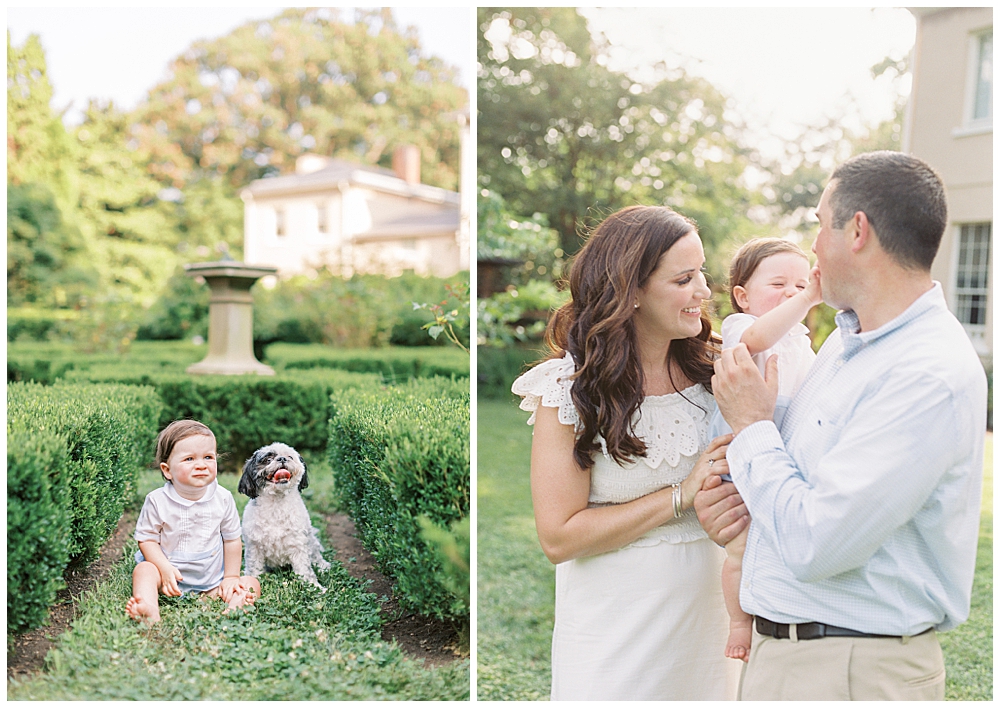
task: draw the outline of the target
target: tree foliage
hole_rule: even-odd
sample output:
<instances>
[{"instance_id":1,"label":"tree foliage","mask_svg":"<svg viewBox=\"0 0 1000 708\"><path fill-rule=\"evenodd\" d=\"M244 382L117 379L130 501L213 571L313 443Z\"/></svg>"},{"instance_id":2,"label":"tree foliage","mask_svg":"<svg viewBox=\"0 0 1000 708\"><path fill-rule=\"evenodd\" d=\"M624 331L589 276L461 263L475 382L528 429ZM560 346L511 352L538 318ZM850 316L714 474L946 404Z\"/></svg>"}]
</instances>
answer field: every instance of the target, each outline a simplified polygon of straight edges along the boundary
<instances>
[{"instance_id":1,"label":"tree foliage","mask_svg":"<svg viewBox=\"0 0 1000 708\"><path fill-rule=\"evenodd\" d=\"M48 308L73 306L96 284L97 276L93 269L85 265L85 246L82 236L77 229L65 223L51 191L41 185L31 183L7 186L7 272L8 306L32 305Z\"/></svg>"},{"instance_id":2,"label":"tree foliage","mask_svg":"<svg viewBox=\"0 0 1000 708\"><path fill-rule=\"evenodd\" d=\"M309 151L389 168L395 146L412 143L420 148L422 182L452 189L458 187L460 126L456 114L468 104L467 92L455 83L455 70L422 50L415 29L398 27L390 9L360 9L347 19L336 9L289 9L270 20L249 22L222 38L196 42L170 64L168 78L152 87L145 101L133 112L123 112L110 103L90 102L81 125L68 131L50 106L52 90L39 37L33 35L20 47L13 46L8 32L8 297L12 303L91 308L94 340L110 339L122 347L181 262L209 258L215 249L242 250L244 209L238 192L254 179L291 170L297 156ZM88 295L66 295L70 283Z\"/></svg>"},{"instance_id":3,"label":"tree foliage","mask_svg":"<svg viewBox=\"0 0 1000 708\"><path fill-rule=\"evenodd\" d=\"M160 181L178 188L211 175L221 175L233 194L254 179L291 169L298 154L312 152L390 167L392 148L403 143L420 147L423 181L453 190L458 185L459 129L452 115L467 103L466 92L453 82L454 69L422 53L416 33L397 27L390 10L358 10L355 23L340 22L338 9L288 9L272 20L248 22L222 38L196 42L170 65L170 78L153 88L135 116L134 135L152 151L151 169Z\"/></svg>"},{"instance_id":4,"label":"tree foliage","mask_svg":"<svg viewBox=\"0 0 1000 708\"><path fill-rule=\"evenodd\" d=\"M659 67L659 80L647 85L607 68L609 48L602 38L592 38L584 19L572 8L479 8L478 13L478 161L481 185L502 194L516 214L543 213L559 232L563 251L573 253L580 247L580 232L616 209L635 203L668 205L696 220L710 255L736 233L752 228L745 215L755 199L740 183L750 154L740 146L741 132L723 96L706 81Z\"/></svg>"}]
</instances>

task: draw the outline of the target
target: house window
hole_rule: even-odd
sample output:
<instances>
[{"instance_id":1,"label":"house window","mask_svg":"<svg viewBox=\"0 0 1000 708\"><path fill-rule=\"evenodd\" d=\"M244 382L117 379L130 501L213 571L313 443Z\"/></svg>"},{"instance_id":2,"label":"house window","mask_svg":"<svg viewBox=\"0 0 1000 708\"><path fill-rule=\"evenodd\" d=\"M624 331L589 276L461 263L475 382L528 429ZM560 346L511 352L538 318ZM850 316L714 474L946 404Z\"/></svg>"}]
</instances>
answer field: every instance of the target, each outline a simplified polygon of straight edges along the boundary
<instances>
[{"instance_id":1,"label":"house window","mask_svg":"<svg viewBox=\"0 0 1000 708\"><path fill-rule=\"evenodd\" d=\"M325 234L329 233L329 228L327 208L326 204L322 203L316 204L317 214L317 232L321 234Z\"/></svg>"},{"instance_id":2,"label":"house window","mask_svg":"<svg viewBox=\"0 0 1000 708\"><path fill-rule=\"evenodd\" d=\"M960 225L958 251L958 259L955 277L955 293L956 315L972 336L984 336L987 319L988 284L990 254L991 223Z\"/></svg>"},{"instance_id":3,"label":"house window","mask_svg":"<svg viewBox=\"0 0 1000 708\"><path fill-rule=\"evenodd\" d=\"M975 51L976 57L975 69L976 75L974 89L973 108L971 118L975 121L992 119L992 29L988 32L975 37L976 43Z\"/></svg>"},{"instance_id":4,"label":"house window","mask_svg":"<svg viewBox=\"0 0 1000 708\"><path fill-rule=\"evenodd\" d=\"M287 235L287 227L285 210L282 208L275 208L275 234L279 237L283 237Z\"/></svg>"}]
</instances>

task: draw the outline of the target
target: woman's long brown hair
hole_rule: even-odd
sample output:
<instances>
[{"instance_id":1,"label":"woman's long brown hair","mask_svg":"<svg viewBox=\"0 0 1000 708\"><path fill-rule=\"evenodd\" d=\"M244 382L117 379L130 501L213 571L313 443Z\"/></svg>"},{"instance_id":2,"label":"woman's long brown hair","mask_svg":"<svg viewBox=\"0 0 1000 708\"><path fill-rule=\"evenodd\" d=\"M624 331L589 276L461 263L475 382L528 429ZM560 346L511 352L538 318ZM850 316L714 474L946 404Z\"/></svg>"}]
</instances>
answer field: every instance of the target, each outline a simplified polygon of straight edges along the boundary
<instances>
[{"instance_id":1,"label":"woman's long brown hair","mask_svg":"<svg viewBox=\"0 0 1000 708\"><path fill-rule=\"evenodd\" d=\"M661 256L683 237L696 229L695 223L666 207L631 206L614 213L599 224L573 260L569 282L572 299L553 314L545 336L555 358L570 352L577 367L571 394L583 425L575 444L573 457L583 470L592 467L594 454L601 449L596 437L599 433L605 440L608 454L621 465L645 454L646 446L634 431L633 418L644 397L644 382L633 315L637 293L658 266ZM710 389L714 360L719 351L718 338L712 333L711 324L703 303L701 332L695 337L671 341L667 364L675 363L687 378Z\"/></svg>"}]
</instances>

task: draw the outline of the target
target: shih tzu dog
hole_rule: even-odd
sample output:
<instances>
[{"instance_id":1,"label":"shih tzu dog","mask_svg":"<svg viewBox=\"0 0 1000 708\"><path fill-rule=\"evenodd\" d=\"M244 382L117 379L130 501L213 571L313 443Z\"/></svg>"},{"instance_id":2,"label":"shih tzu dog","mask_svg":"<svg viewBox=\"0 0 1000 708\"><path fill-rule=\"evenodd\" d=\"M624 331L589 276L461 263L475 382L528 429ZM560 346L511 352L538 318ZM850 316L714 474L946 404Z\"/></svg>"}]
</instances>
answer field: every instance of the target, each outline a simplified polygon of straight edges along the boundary
<instances>
[{"instance_id":1,"label":"shih tzu dog","mask_svg":"<svg viewBox=\"0 0 1000 708\"><path fill-rule=\"evenodd\" d=\"M306 466L298 452L290 446L276 442L259 449L245 463L237 490L251 498L243 511L242 530L245 547L245 574L257 577L266 567L277 568L289 565L300 578L322 589L313 570L313 564L323 570L329 569L330 565L322 556L322 547L300 494L300 490L308 486Z\"/></svg>"}]
</instances>

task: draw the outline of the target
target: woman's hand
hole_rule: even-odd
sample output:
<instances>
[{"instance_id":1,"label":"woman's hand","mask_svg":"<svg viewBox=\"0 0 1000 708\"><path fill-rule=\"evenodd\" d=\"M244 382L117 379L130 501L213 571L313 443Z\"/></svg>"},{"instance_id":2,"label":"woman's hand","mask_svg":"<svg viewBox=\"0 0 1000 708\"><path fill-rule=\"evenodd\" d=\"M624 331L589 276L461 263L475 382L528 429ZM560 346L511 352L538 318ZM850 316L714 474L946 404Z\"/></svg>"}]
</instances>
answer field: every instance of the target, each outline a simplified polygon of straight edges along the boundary
<instances>
[{"instance_id":1,"label":"woman's hand","mask_svg":"<svg viewBox=\"0 0 1000 708\"><path fill-rule=\"evenodd\" d=\"M711 441L685 480L681 484L682 509L687 510L694 505L695 496L702 488L705 481L709 476L727 474L729 470L726 458L726 451L734 436L729 434L718 437Z\"/></svg>"},{"instance_id":2,"label":"woman's hand","mask_svg":"<svg viewBox=\"0 0 1000 708\"><path fill-rule=\"evenodd\" d=\"M157 565L160 572L161 584L161 591L164 595L172 597L179 597L182 593L179 588L178 583L183 580L182 573L168 562L166 562L161 565Z\"/></svg>"}]
</instances>

